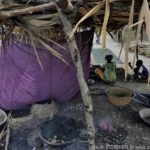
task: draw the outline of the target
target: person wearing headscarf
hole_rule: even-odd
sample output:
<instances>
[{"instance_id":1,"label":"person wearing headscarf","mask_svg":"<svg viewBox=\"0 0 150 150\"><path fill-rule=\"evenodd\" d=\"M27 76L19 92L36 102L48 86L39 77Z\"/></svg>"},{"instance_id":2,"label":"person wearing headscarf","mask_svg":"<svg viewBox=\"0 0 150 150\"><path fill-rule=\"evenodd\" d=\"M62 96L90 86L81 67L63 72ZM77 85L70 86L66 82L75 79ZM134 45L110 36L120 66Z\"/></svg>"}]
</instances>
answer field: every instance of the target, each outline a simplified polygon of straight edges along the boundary
<instances>
[{"instance_id":1,"label":"person wearing headscarf","mask_svg":"<svg viewBox=\"0 0 150 150\"><path fill-rule=\"evenodd\" d=\"M106 55L105 57L106 63L104 65L104 80L107 81L115 81L116 79L116 65L113 61L112 63L113 55Z\"/></svg>"},{"instance_id":2,"label":"person wearing headscarf","mask_svg":"<svg viewBox=\"0 0 150 150\"><path fill-rule=\"evenodd\" d=\"M95 69L95 73L96 73L98 77L99 75L99 78L105 81L115 81L116 79L116 65L113 61L112 63L113 55L106 55L105 58L106 62L103 66L103 70L102 70L98 68Z\"/></svg>"}]
</instances>

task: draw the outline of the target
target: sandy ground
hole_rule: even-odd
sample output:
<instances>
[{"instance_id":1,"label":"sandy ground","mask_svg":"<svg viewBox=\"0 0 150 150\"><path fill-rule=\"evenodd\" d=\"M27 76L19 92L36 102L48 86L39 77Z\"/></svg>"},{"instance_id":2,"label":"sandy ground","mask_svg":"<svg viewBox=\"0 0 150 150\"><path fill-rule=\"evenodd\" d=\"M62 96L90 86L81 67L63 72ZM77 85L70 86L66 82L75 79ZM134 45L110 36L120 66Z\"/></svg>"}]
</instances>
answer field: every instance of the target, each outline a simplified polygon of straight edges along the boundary
<instances>
[{"instance_id":1,"label":"sandy ground","mask_svg":"<svg viewBox=\"0 0 150 150\"><path fill-rule=\"evenodd\" d=\"M133 101L127 106L123 107L118 107L111 104L107 96L103 93L99 93L92 96L94 112L93 114L95 127L98 127L101 120L108 121L112 128L116 130L115 132L106 131L101 133L97 139L98 143L97 144L97 150L113 150L117 149L128 150L148 150L150 145L150 127L147 125L139 118L138 113L140 109L145 108L145 106L139 104ZM21 121L16 124L12 126L13 132L11 130L11 139L10 143L9 150L56 150L58 149L44 148L40 148L39 142L35 141L35 136L36 138L38 133L37 126L44 120L46 120L44 113L48 118L48 110L44 109L45 105L41 104L36 111L38 112L42 111L43 117L44 119L38 118L38 116L35 116L35 112L27 117L27 118ZM86 123L85 119L84 108L81 96L79 92L70 102L68 102L61 104L56 104L58 110L57 115L64 116L71 118L73 118L76 122L80 122L84 126L86 127ZM136 91L150 91L144 83L136 83L116 82L114 86L126 87ZM96 84L89 86L89 88L93 88L102 89L108 91L112 86L102 83L104 82L97 81ZM70 145L62 149L58 150L88 150L85 145L84 149L78 149L74 148L74 145Z\"/></svg>"}]
</instances>

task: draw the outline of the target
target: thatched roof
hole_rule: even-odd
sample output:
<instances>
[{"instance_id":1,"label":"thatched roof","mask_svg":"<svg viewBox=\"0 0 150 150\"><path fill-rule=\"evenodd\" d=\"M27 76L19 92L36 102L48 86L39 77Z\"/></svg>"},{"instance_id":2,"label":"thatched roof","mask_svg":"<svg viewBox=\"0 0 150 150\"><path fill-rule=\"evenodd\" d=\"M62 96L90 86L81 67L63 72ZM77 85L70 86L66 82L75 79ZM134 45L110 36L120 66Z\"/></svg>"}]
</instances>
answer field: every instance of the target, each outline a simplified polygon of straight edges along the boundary
<instances>
[{"instance_id":1,"label":"thatched roof","mask_svg":"<svg viewBox=\"0 0 150 150\"><path fill-rule=\"evenodd\" d=\"M113 31L123 27L128 24L132 1L133 0L5 0L1 0L0 11L0 30L2 39L10 38L14 34L19 35L19 39L26 37L30 38L32 42L35 41L43 40L44 42L48 42L52 39L53 40L63 37L64 39L64 32L62 24L58 10L58 8L62 10L75 29L74 29L73 33L76 31L77 27L89 27L91 28L96 27L100 28L105 27L105 30L109 31ZM143 0L136 0L134 5L133 20L135 22L139 21L138 20ZM109 7L107 6L109 3Z\"/></svg>"},{"instance_id":2,"label":"thatched roof","mask_svg":"<svg viewBox=\"0 0 150 150\"><path fill-rule=\"evenodd\" d=\"M92 17L90 17L84 21L81 25L84 26L92 26L96 25L100 27L102 26L104 17L105 9L105 2L104 2L97 0L70 0L71 4L72 4L73 8L67 8L68 4L67 0L15 0L17 1L11 0L6 0L2 3L4 4L0 6L0 20L2 21L1 25L4 24L8 24L13 22L13 26L19 23L26 23L33 26L33 28L43 28L41 29L48 28L54 28L57 30L61 25L60 19L57 10L55 3L61 8L62 8L74 25L85 15L93 8L101 2L103 6L100 6L100 9L93 14ZM115 0L111 2L111 0L110 1L110 15L107 27L109 31L110 30L116 30L121 27L127 24L129 19L129 14L131 6L132 1L130 0ZM135 2L134 22L138 20L138 15L140 11L142 0L139 0ZM33 8L36 7L38 8Z\"/></svg>"}]
</instances>

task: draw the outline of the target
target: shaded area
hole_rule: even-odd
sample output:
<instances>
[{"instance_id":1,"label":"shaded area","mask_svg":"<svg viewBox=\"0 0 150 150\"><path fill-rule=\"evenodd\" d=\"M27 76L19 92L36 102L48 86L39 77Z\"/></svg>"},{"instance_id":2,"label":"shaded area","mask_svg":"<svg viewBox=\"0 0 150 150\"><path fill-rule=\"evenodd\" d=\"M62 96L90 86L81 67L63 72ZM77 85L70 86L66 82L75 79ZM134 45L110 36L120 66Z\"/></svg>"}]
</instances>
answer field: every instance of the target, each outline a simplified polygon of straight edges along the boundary
<instances>
[{"instance_id":1,"label":"shaded area","mask_svg":"<svg viewBox=\"0 0 150 150\"><path fill-rule=\"evenodd\" d=\"M53 118L51 119L49 119L40 125L41 132L41 136L50 143L51 146L58 146L62 147L69 144L64 144L67 143L71 144L70 143L77 138L77 129L75 120L67 118L68 117L62 116L53 116Z\"/></svg>"},{"instance_id":2,"label":"shaded area","mask_svg":"<svg viewBox=\"0 0 150 150\"><path fill-rule=\"evenodd\" d=\"M106 143L116 145L118 144L119 145L123 144L125 139L126 139L126 138L128 134L128 133L124 128L120 127L117 125L116 124L113 130L114 131L108 132L110 131L106 131L102 129L99 130L97 134L99 143L105 144Z\"/></svg>"},{"instance_id":3,"label":"shaded area","mask_svg":"<svg viewBox=\"0 0 150 150\"><path fill-rule=\"evenodd\" d=\"M117 107L112 105L109 101L106 95L102 93L98 93L100 94L92 95L93 99L94 109L94 121L96 129L96 142L97 150L106 149L107 144L120 145L126 145L131 146L129 145L140 146L149 146L150 140L150 134L149 136L150 128L139 118L138 111L145 106L134 102L134 100L131 104L124 107ZM78 132L77 136L77 140L73 144L67 145L61 150L88 150L87 139L86 123L85 119L84 108L82 101L81 95L79 93L72 101L64 103L57 104L59 111L57 115L64 117L69 118L74 121L73 126L75 125ZM28 150L32 150L34 146L38 148L46 148L50 145L45 144L39 139L38 134L37 126L46 121L45 119L37 121L37 118L33 118L33 119L27 122L21 124L20 127L15 127L11 133L11 137L10 146L9 150L21 150L19 149ZM146 85L142 83L131 83L117 82L114 86L123 86L130 89L139 90ZM101 82L95 82L97 83L89 87L92 88L101 88L109 90L109 88L113 86L104 84ZM104 127L105 126L111 126L111 131ZM104 124L100 126L100 122L104 122ZM67 127L67 124L63 125ZM69 126L72 127L71 123Z\"/></svg>"}]
</instances>

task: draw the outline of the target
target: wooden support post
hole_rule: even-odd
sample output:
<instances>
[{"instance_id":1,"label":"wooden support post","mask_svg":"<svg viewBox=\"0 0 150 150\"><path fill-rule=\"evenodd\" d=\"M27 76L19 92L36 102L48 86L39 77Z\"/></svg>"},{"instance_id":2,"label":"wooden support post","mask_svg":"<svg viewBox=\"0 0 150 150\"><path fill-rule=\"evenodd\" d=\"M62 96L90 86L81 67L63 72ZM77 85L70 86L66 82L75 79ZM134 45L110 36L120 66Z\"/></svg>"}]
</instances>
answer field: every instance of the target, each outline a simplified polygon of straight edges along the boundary
<instances>
[{"instance_id":1,"label":"wooden support post","mask_svg":"<svg viewBox=\"0 0 150 150\"><path fill-rule=\"evenodd\" d=\"M58 10L58 11L60 15L62 23L63 23L65 34L66 34L69 47L72 59L76 68L77 73L77 77L79 84L81 92L82 98L83 98L83 102L85 110L85 115L87 123L88 135L89 150L95 150L95 130L93 120L93 110L92 99L90 94L89 89L86 82L84 78L83 68L81 62L81 60L79 52L74 35L73 36L71 39L69 39L70 35L71 34L73 29L71 24L67 18L65 14L64 15L62 11L59 7Z\"/></svg>"},{"instance_id":2,"label":"wooden support post","mask_svg":"<svg viewBox=\"0 0 150 150\"><path fill-rule=\"evenodd\" d=\"M132 64L133 68L135 65L135 61L139 59L138 58L137 55L138 57L137 49L139 42L140 38L140 34L142 26L144 15L143 11L144 9L143 3L141 9L139 16L139 22L137 27L136 36L135 44L134 51L134 55Z\"/></svg>"},{"instance_id":3,"label":"wooden support post","mask_svg":"<svg viewBox=\"0 0 150 150\"><path fill-rule=\"evenodd\" d=\"M133 20L134 10L135 0L132 0L132 3L130 11L129 19L127 32L128 32L126 41L125 50L125 80L127 80L128 72L128 66L129 58L128 60L129 50L131 39L131 29L133 28L128 28L132 25L130 24L133 24Z\"/></svg>"}]
</instances>

